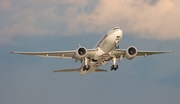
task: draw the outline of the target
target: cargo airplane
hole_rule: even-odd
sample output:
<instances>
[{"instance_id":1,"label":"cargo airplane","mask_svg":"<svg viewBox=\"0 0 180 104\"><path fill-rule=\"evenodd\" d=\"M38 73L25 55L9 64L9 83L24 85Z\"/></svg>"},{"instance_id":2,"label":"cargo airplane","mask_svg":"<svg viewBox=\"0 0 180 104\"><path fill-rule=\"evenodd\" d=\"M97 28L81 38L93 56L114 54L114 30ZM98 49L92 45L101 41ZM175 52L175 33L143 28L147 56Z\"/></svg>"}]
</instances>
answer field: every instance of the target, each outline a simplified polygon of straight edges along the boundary
<instances>
[{"instance_id":1,"label":"cargo airplane","mask_svg":"<svg viewBox=\"0 0 180 104\"><path fill-rule=\"evenodd\" d=\"M118 65L116 63L117 60L121 61L123 57L129 60L130 60L136 57L137 56L142 56L146 57L147 55L160 54L167 53L171 53L172 51L173 50L165 51L144 51L136 50L138 49L134 46L130 46L126 49L119 49L119 47L118 45L121 40L123 36L123 33L120 27L115 27L114 28L108 31L97 44L93 49L87 49L84 47L79 45L79 46L76 50L64 51L59 51L39 52L12 52L10 53L17 54L32 55L45 57L60 58L71 58L75 59L76 63L79 59L80 60L82 64L80 68L76 68L59 70L54 70L54 72L78 72L82 75L84 74L88 74L92 72L107 72L107 70L101 69L98 68L102 65L106 65L109 61L112 62L112 66L110 68L111 71L115 71L118 69Z\"/></svg>"}]
</instances>

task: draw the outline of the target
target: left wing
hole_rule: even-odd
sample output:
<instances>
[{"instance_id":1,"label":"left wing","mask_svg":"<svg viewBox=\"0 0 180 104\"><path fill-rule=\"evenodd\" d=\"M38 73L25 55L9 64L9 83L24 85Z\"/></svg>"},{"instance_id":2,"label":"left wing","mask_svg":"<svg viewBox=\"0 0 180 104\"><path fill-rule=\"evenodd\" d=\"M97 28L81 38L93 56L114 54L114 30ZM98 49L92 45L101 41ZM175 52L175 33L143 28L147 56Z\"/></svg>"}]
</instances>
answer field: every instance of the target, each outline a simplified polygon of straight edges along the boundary
<instances>
[{"instance_id":1,"label":"left wing","mask_svg":"<svg viewBox=\"0 0 180 104\"><path fill-rule=\"evenodd\" d=\"M74 58L75 54L76 54L76 50L71 50L69 51L55 51L41 52L11 52L9 53L16 54L31 55L45 57L60 58ZM96 50L94 49L87 49L87 58L89 56L93 56L94 55Z\"/></svg>"},{"instance_id":2,"label":"left wing","mask_svg":"<svg viewBox=\"0 0 180 104\"><path fill-rule=\"evenodd\" d=\"M144 57L148 55L158 54L169 53L174 52L172 50L166 51L147 51L137 50L137 55L135 56L144 56ZM117 50L113 51L113 55L117 58L119 58L122 54L124 58L125 56L126 49L115 49Z\"/></svg>"}]
</instances>

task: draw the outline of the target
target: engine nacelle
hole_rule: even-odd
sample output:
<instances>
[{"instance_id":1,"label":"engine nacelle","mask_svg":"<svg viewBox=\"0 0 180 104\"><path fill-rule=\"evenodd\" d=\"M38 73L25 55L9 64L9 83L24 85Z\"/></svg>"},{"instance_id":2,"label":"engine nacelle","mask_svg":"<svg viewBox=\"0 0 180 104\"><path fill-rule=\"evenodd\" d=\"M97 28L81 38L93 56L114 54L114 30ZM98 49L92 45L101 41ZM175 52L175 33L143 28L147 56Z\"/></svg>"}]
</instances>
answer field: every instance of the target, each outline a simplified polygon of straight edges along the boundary
<instances>
[{"instance_id":1,"label":"engine nacelle","mask_svg":"<svg viewBox=\"0 0 180 104\"><path fill-rule=\"evenodd\" d=\"M130 60L134 58L137 54L137 50L136 47L132 46L131 46L127 48L125 54L126 59Z\"/></svg>"},{"instance_id":2,"label":"engine nacelle","mask_svg":"<svg viewBox=\"0 0 180 104\"><path fill-rule=\"evenodd\" d=\"M76 50L75 57L77 60L81 60L86 56L87 52L86 48L84 47L80 47Z\"/></svg>"}]
</instances>

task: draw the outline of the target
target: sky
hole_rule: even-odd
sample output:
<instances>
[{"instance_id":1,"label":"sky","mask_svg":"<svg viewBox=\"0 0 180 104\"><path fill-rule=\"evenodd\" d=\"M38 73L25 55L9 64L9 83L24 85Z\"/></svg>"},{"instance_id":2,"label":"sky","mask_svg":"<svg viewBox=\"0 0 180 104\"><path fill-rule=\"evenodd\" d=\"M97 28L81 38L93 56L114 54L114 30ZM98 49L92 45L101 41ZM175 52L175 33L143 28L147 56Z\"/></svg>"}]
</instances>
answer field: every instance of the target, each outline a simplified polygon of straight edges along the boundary
<instances>
[{"instance_id":1,"label":"sky","mask_svg":"<svg viewBox=\"0 0 180 104\"><path fill-rule=\"evenodd\" d=\"M114 1L106 0L37 0L0 0L0 104L68 104L76 103L81 104L90 104L94 103L103 104L131 104L179 104L180 102L180 54L179 56L180 50L179 46L180 42L180 0L112 0ZM120 62L116 61L119 66L118 71L110 71L111 62L107 65L99 68L107 69L108 73L93 73L81 76L77 73L52 73L53 70L69 68L77 68L81 66L80 62L75 63L75 60L69 59L59 59L20 55L8 54L12 51L47 51L70 50L77 49L78 43L87 48L92 48L106 32L116 26L121 27L123 32L123 38L119 45L121 48L126 49L130 46L134 46L140 50L153 50L158 51L169 50L173 50L173 53L143 57L136 57L131 60L124 59Z\"/></svg>"}]
</instances>

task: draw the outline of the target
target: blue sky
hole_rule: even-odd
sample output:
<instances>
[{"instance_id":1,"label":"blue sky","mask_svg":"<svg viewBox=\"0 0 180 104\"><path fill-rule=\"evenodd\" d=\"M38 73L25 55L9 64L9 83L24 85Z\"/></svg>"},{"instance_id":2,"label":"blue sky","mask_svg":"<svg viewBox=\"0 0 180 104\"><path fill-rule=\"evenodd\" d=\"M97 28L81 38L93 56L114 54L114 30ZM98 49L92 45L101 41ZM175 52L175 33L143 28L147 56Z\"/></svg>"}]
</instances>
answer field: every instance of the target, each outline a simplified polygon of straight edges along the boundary
<instances>
[{"instance_id":1,"label":"blue sky","mask_svg":"<svg viewBox=\"0 0 180 104\"><path fill-rule=\"evenodd\" d=\"M154 103L163 104L179 104L180 90L180 54L179 42L180 36L180 32L178 27L180 22L178 19L180 15L178 11L180 2L176 0L138 0L137 2L133 2L133 0L122 1L114 0L113 2L109 2L109 0L91 0L84 0L80 1L74 0L45 0L41 1L27 0L28 1L18 0L14 1L10 0L1 0L0 3L0 31L0 104L47 104L51 103L56 104L60 103L65 104L79 103L80 104L90 104L94 103L107 104L111 103L120 104L127 104L131 103L138 104L150 104ZM77 73L51 73L54 71L52 70L76 67L80 67L80 62L74 63L75 60L67 59L61 59L46 58L31 56L18 55L8 54L12 51L42 51L65 50L69 50L76 49L79 43L87 48L92 48L101 37L110 29L116 26L120 26L124 32L124 36L120 44L120 48L126 48L132 45L136 46L139 50L173 50L173 53L143 57L136 57L132 60L123 59L120 63L118 61L119 69L115 72L110 70L111 63L100 68L108 69L108 73L92 73L87 75L81 76Z\"/></svg>"}]
</instances>

